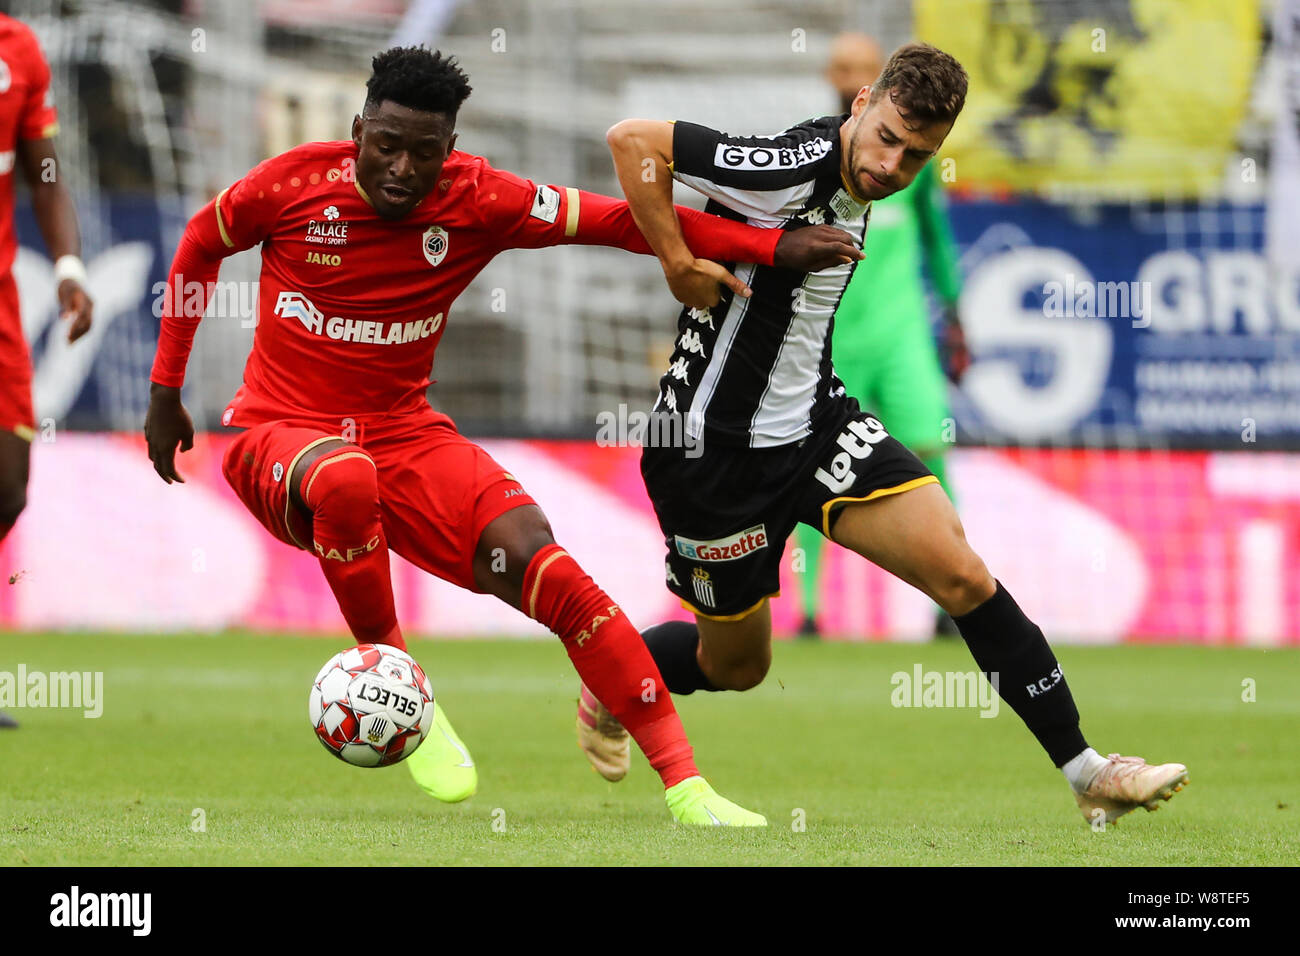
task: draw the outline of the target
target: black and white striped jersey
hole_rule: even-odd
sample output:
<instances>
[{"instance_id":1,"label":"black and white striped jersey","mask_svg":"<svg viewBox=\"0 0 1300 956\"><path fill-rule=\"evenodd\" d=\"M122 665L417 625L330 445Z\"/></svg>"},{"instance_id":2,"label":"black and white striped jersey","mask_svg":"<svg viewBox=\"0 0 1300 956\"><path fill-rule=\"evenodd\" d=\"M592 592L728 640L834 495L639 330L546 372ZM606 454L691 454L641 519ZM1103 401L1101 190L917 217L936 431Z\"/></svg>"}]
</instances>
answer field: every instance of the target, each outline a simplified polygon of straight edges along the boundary
<instances>
[{"instance_id":1,"label":"black and white striped jersey","mask_svg":"<svg viewBox=\"0 0 1300 956\"><path fill-rule=\"evenodd\" d=\"M678 320L678 336L668 370L661 379L656 411L683 414L686 431L693 439L753 447L775 447L799 441L813 431L832 398L845 393L833 370L831 356L833 316L856 264L844 264L815 274L744 263L727 263L728 267L754 290L751 298L737 297L728 289L714 309L683 309ZM854 199L841 178L840 126L848 118L846 114L809 120L775 136L738 137L679 120L673 127L673 177L709 197L706 211L761 227L791 229L826 223L845 230L862 244L871 205Z\"/></svg>"}]
</instances>

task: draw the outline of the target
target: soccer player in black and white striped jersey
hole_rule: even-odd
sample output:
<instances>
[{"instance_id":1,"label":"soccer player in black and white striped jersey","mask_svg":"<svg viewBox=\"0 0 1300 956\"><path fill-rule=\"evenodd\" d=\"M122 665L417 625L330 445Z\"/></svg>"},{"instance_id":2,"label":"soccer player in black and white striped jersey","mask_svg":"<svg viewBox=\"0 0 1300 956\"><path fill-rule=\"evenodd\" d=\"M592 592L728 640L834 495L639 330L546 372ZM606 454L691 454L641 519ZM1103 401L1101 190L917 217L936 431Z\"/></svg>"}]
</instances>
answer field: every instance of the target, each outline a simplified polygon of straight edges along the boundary
<instances>
[{"instance_id":1,"label":"soccer player in black and white striped jersey","mask_svg":"<svg viewBox=\"0 0 1300 956\"><path fill-rule=\"evenodd\" d=\"M833 372L830 342L834 312L857 262L846 256L840 265L815 273L740 263L727 264L753 291L748 299L724 291L715 307L682 309L678 336L655 410L682 417L683 448L644 448L641 471L667 543L667 586L695 616L696 623L670 622L647 629L643 635L671 693L748 689L763 681L771 661L770 597L777 595L783 546L798 521L817 527L825 536L919 588L954 618L975 659L1066 777L1087 820L1113 819L1142 805L1151 810L1187 782L1183 764L1149 765L1139 757L1102 756L1085 742L1070 689L1045 638L968 545L955 510L933 475L872 416L863 413ZM693 261L672 206L672 177L709 197L707 211L768 228L839 227L861 244L872 203L906 187L942 145L965 103L967 75L955 58L926 44L908 44L894 53L873 86L860 89L848 114L811 119L775 136L733 136L687 122L623 121L607 137L632 214L671 280ZM578 725L580 742L597 769L610 780L626 773L625 738L601 705L583 688Z\"/></svg>"}]
</instances>

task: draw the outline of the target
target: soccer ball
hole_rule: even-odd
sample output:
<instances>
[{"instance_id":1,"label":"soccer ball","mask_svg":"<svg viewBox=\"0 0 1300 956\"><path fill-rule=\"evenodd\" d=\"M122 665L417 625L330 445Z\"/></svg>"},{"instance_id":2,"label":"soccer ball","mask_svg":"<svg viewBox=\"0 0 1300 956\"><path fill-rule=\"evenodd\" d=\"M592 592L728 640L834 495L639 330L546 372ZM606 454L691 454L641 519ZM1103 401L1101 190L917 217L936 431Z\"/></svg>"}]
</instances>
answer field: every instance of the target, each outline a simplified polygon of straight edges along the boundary
<instances>
[{"instance_id":1,"label":"soccer ball","mask_svg":"<svg viewBox=\"0 0 1300 956\"><path fill-rule=\"evenodd\" d=\"M405 759L418 748L434 723L434 698L431 683L417 662L405 652L391 645L361 644L333 656L314 678L309 697L309 717L318 739L332 754L357 767L387 766Z\"/></svg>"}]
</instances>

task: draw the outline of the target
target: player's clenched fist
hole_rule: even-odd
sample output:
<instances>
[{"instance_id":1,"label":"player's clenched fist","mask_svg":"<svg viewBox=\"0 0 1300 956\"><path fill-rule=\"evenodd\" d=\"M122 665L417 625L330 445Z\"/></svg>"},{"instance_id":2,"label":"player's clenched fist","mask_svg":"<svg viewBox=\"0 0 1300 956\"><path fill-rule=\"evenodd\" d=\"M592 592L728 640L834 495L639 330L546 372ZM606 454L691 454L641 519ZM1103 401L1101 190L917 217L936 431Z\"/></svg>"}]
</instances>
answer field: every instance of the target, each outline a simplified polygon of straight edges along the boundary
<instances>
[{"instance_id":1,"label":"player's clenched fist","mask_svg":"<svg viewBox=\"0 0 1300 956\"><path fill-rule=\"evenodd\" d=\"M160 477L169 484L175 481L184 483L184 479L175 469L175 456L178 445L181 451L189 451L193 446L194 427L191 419L180 400L180 390L159 385L155 383L151 385L150 404L145 420L144 429L149 457Z\"/></svg>"}]
</instances>

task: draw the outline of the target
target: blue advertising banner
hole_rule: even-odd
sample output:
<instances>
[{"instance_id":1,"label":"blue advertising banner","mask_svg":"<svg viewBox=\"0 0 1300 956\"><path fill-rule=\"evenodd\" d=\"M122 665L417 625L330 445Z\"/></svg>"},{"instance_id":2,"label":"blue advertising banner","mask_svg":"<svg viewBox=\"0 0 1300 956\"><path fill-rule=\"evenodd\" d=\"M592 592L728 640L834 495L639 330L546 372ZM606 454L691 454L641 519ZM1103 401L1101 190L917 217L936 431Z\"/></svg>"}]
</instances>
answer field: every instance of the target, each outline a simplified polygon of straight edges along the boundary
<instances>
[{"instance_id":1,"label":"blue advertising banner","mask_svg":"<svg viewBox=\"0 0 1300 956\"><path fill-rule=\"evenodd\" d=\"M1264 252L1265 208L1254 205L1105 205L1082 210L1035 200L981 201L948 204L966 275L961 307L975 361L953 399L960 440L978 443L1128 443L1221 448L1250 444L1300 448L1300 269L1269 262ZM28 210L19 210L19 232L24 245L15 264L26 332L33 348L37 415L72 427L138 430L147 404L148 378L158 327L152 290L164 277L180 218L166 216L151 197L115 197L106 207L109 240L86 255L97 324L88 337L69 348L57 319L52 270Z\"/></svg>"},{"instance_id":2,"label":"blue advertising banner","mask_svg":"<svg viewBox=\"0 0 1300 956\"><path fill-rule=\"evenodd\" d=\"M1013 203L982 201L949 204L966 278L961 307L975 362L962 384L955 414L967 437L1001 442L1134 441L1190 447L1240 447L1245 443L1300 446L1300 272L1269 265L1264 252L1263 206L1206 205L1102 206L1079 210L1044 202L1019 200Z\"/></svg>"},{"instance_id":3,"label":"blue advertising banner","mask_svg":"<svg viewBox=\"0 0 1300 956\"><path fill-rule=\"evenodd\" d=\"M54 427L141 429L148 400L148 375L156 342L159 320L153 313L153 283L164 281L178 231L164 241L166 218L154 196L119 196L94 208L80 209L90 296L94 299L94 321L91 331L72 346L66 342L66 329L58 317L53 271L28 203L21 203L15 218L21 246L13 268L20 295L24 332L32 351L34 371L33 387L38 433Z\"/></svg>"}]
</instances>

